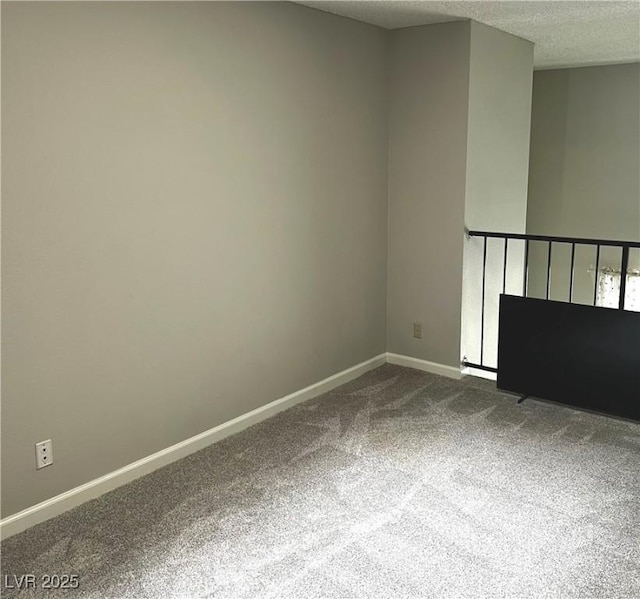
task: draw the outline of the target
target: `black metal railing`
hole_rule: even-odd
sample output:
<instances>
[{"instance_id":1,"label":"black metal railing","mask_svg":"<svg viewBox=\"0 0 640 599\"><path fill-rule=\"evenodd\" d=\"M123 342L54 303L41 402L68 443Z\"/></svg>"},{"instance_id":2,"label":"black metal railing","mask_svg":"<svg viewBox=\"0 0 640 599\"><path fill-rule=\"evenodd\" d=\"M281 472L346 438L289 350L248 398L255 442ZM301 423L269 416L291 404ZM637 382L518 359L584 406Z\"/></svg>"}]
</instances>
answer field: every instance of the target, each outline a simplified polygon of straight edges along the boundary
<instances>
[{"instance_id":1,"label":"black metal railing","mask_svg":"<svg viewBox=\"0 0 640 599\"><path fill-rule=\"evenodd\" d=\"M523 279L521 297L528 297L530 261L530 242L543 242L547 244L546 273L544 299L550 300L552 288L552 258L554 244L567 244L571 245L568 298L570 303L574 303L574 292L576 253L576 246L591 246L595 248L595 273L593 289L593 306L597 304L601 253L601 248L619 248L621 252L620 265L620 286L617 309L625 311L625 299L627 295L627 276L638 275L638 271L629 271L631 249L640 249L640 241L626 241L539 235L477 231L467 231L467 238L483 238L482 259L482 277L479 364L463 359L463 366L490 372L497 373L497 367L485 364L485 310L487 298L487 239L504 239L503 249L502 280L502 294L506 293L507 283L507 266L510 242L524 241L523 269L521 273Z\"/></svg>"}]
</instances>

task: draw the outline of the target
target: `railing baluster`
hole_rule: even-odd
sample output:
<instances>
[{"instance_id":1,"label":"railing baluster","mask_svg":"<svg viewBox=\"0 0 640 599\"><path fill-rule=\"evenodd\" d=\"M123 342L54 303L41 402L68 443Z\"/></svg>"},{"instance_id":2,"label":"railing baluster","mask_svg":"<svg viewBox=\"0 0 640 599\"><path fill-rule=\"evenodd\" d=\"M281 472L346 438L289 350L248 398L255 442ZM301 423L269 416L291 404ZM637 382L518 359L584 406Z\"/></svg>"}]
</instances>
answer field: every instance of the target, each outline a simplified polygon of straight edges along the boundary
<instances>
[{"instance_id":1,"label":"railing baluster","mask_svg":"<svg viewBox=\"0 0 640 599\"><path fill-rule=\"evenodd\" d=\"M506 283L507 265L508 243L508 238L505 238L504 243L504 248L503 271L503 279L502 294L505 294L506 290Z\"/></svg>"},{"instance_id":2,"label":"railing baluster","mask_svg":"<svg viewBox=\"0 0 640 599\"><path fill-rule=\"evenodd\" d=\"M529 248L529 239L525 239L525 249L524 268L523 287L523 291L522 296L527 298L528 274Z\"/></svg>"},{"instance_id":3,"label":"railing baluster","mask_svg":"<svg viewBox=\"0 0 640 599\"><path fill-rule=\"evenodd\" d=\"M573 299L574 272L575 258L575 243L572 243L571 257L570 276L569 302L572 303Z\"/></svg>"},{"instance_id":4,"label":"railing baluster","mask_svg":"<svg viewBox=\"0 0 640 599\"><path fill-rule=\"evenodd\" d=\"M622 252L621 268L620 279L620 292L618 310L624 310L625 301L626 297L626 289L627 275L629 260L629 247L624 245Z\"/></svg>"},{"instance_id":5,"label":"railing baluster","mask_svg":"<svg viewBox=\"0 0 640 599\"><path fill-rule=\"evenodd\" d=\"M483 252L483 272L482 283L481 322L480 357L480 364L483 365L484 336L484 324L485 320L484 316L485 312L485 291L487 251L487 239L488 238L484 237Z\"/></svg>"},{"instance_id":6,"label":"railing baluster","mask_svg":"<svg viewBox=\"0 0 640 599\"><path fill-rule=\"evenodd\" d=\"M550 293L551 275L550 277L551 270L552 248L552 243L550 240L548 243L548 252L547 271L546 294L545 299L549 300Z\"/></svg>"},{"instance_id":7,"label":"railing baluster","mask_svg":"<svg viewBox=\"0 0 640 599\"><path fill-rule=\"evenodd\" d=\"M600 251L600 244L597 245L596 253L595 276L594 288L593 299L593 305L596 306L597 298L598 285L599 273Z\"/></svg>"}]
</instances>

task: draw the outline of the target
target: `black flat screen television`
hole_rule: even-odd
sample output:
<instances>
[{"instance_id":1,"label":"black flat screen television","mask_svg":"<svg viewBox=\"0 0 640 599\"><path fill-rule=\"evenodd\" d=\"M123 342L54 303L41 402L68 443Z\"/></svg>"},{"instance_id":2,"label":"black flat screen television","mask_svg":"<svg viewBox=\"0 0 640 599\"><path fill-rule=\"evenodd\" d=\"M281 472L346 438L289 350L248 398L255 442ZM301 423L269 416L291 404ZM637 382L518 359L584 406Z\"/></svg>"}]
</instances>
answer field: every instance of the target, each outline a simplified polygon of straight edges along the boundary
<instances>
[{"instance_id":1,"label":"black flat screen television","mask_svg":"<svg viewBox=\"0 0 640 599\"><path fill-rule=\"evenodd\" d=\"M640 421L640 313L606 308L506 295L500 296L497 387L504 390L563 403L582 408Z\"/></svg>"}]
</instances>

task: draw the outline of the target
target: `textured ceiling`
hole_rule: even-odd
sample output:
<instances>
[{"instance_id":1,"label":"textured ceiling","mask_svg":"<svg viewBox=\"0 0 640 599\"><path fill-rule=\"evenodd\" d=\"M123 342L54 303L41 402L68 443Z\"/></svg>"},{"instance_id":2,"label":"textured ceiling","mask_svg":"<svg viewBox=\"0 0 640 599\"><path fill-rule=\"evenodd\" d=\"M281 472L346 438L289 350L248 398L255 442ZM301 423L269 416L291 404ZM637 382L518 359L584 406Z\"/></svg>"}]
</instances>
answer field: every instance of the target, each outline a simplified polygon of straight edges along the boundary
<instances>
[{"instance_id":1,"label":"textured ceiling","mask_svg":"<svg viewBox=\"0 0 640 599\"><path fill-rule=\"evenodd\" d=\"M472 19L531 41L535 44L534 64L536 68L549 68L640 61L640 1L592 0L547 1L506 0L446 1L360 1L302 1L297 3L390 29L463 19Z\"/></svg>"}]
</instances>

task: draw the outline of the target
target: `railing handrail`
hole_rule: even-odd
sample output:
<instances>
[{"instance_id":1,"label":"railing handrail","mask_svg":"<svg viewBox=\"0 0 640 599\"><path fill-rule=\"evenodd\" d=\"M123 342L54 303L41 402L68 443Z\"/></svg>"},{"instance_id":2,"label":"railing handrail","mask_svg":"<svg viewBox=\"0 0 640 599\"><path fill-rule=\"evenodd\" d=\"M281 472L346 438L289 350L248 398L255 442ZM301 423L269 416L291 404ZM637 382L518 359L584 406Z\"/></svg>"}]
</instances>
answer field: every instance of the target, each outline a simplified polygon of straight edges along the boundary
<instances>
[{"instance_id":1,"label":"railing handrail","mask_svg":"<svg viewBox=\"0 0 640 599\"><path fill-rule=\"evenodd\" d=\"M627 241L598 239L557 236L513 233L478 231L467 231L468 237L481 237L503 239L513 239L559 243L564 243L582 245L596 245L617 247L640 248L640 241Z\"/></svg>"}]
</instances>

